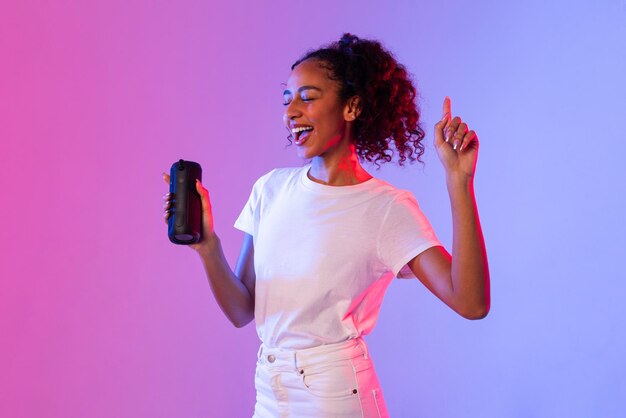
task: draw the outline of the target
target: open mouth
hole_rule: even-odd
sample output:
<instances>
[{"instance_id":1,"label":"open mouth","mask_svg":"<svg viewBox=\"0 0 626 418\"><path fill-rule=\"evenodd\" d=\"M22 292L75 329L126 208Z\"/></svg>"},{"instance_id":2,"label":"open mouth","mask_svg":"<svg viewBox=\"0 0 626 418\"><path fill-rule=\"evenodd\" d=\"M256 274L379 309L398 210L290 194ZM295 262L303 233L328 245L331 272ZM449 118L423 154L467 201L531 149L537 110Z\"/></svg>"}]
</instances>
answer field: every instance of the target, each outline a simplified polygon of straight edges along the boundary
<instances>
[{"instance_id":1,"label":"open mouth","mask_svg":"<svg viewBox=\"0 0 626 418\"><path fill-rule=\"evenodd\" d=\"M294 141L296 145L302 145L309 137L313 128L312 126L300 126L302 127L298 127L291 130L293 135L294 135Z\"/></svg>"}]
</instances>

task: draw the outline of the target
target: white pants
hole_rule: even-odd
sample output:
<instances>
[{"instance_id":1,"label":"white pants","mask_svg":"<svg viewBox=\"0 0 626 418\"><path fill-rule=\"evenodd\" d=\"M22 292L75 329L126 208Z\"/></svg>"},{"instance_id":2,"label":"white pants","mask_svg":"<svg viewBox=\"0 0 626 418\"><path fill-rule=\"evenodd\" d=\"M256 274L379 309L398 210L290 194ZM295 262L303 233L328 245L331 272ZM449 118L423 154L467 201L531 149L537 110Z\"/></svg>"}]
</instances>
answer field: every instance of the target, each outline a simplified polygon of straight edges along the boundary
<instances>
[{"instance_id":1,"label":"white pants","mask_svg":"<svg viewBox=\"0 0 626 418\"><path fill-rule=\"evenodd\" d=\"M256 369L255 384L257 396L253 418L306 418L345 417L376 418L389 417L378 380L364 340L360 337L343 342L300 350L260 347Z\"/></svg>"}]
</instances>

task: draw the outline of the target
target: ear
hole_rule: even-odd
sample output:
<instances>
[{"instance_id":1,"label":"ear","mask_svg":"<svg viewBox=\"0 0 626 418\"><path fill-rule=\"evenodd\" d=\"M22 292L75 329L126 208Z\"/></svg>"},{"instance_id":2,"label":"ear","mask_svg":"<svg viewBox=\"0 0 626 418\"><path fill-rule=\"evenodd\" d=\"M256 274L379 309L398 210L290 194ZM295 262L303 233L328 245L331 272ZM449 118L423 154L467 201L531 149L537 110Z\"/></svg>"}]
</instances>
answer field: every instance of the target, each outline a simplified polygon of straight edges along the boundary
<instances>
[{"instance_id":1,"label":"ear","mask_svg":"<svg viewBox=\"0 0 626 418\"><path fill-rule=\"evenodd\" d=\"M347 100L346 106L344 110L344 119L347 121L354 121L358 117L361 112L361 102L359 96L354 96Z\"/></svg>"}]
</instances>

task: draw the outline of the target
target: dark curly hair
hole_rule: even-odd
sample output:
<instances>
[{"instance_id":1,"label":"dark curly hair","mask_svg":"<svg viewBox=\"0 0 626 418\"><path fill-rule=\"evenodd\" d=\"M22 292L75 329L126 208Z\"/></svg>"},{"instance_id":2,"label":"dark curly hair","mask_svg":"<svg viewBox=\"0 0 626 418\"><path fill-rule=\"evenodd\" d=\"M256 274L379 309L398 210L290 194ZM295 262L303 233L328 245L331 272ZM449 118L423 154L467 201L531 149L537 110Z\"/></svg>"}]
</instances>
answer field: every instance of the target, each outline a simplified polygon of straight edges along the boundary
<instances>
[{"instance_id":1,"label":"dark curly hair","mask_svg":"<svg viewBox=\"0 0 626 418\"><path fill-rule=\"evenodd\" d=\"M422 141L425 134L419 122L420 112L415 102L417 91L405 67L397 62L392 53L385 49L379 41L362 39L349 33L344 33L341 39L319 49L310 51L292 65L292 70L299 64L306 60L317 60L328 72L329 78L339 83L339 98L343 104L350 98L356 95L360 97L360 113L354 123L354 141L356 150L359 157L380 166L379 161L388 162L392 161L393 151L389 146L392 140L399 156L398 162L401 167L408 158L412 162L416 160L423 164L420 158L424 152Z\"/></svg>"}]
</instances>

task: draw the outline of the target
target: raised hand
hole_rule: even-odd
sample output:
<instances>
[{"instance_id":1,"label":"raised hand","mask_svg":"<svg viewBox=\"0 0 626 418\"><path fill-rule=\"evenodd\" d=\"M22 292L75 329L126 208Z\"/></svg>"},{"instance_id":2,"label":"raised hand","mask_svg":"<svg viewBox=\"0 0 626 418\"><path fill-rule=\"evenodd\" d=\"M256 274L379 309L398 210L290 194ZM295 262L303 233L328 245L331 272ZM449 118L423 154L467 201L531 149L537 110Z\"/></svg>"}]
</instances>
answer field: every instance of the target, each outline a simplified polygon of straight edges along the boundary
<instances>
[{"instance_id":1,"label":"raised hand","mask_svg":"<svg viewBox=\"0 0 626 418\"><path fill-rule=\"evenodd\" d=\"M189 244L188 246L197 251L204 247L207 243L207 240L215 236L211 205L208 190L204 188L201 182L197 180L196 185L196 189L201 198L203 216L202 225L202 237L200 242L193 244ZM172 206L172 202L175 197L170 191L163 196L165 202L163 206L165 223L168 223L169 217L171 212L170 207ZM164 180L169 186L170 177L167 173L163 173Z\"/></svg>"},{"instance_id":2,"label":"raised hand","mask_svg":"<svg viewBox=\"0 0 626 418\"><path fill-rule=\"evenodd\" d=\"M446 171L446 175L462 175L473 179L476 164L479 145L478 138L475 132L469 129L467 124L462 122L459 116L452 118L450 98L446 96L443 105L443 117L435 126L435 139L434 144L440 159Z\"/></svg>"}]
</instances>

